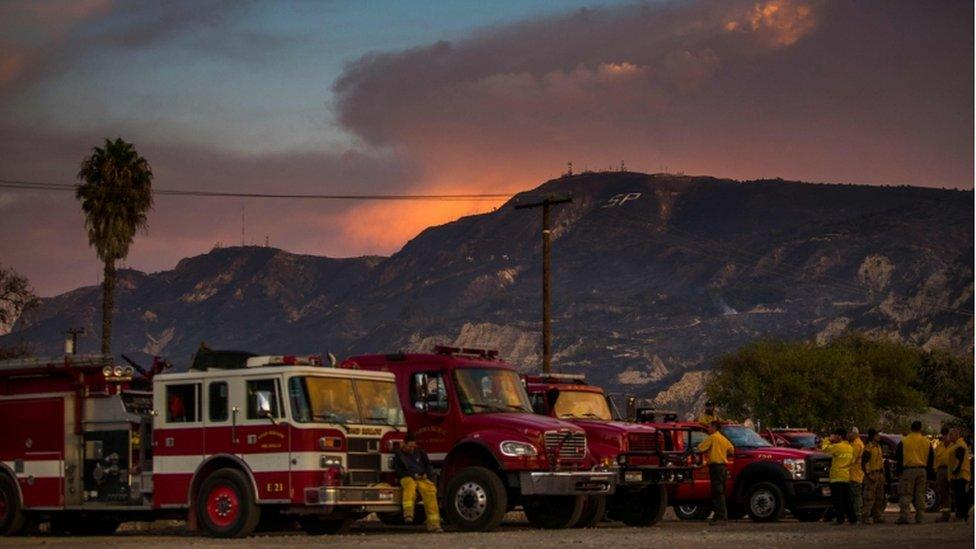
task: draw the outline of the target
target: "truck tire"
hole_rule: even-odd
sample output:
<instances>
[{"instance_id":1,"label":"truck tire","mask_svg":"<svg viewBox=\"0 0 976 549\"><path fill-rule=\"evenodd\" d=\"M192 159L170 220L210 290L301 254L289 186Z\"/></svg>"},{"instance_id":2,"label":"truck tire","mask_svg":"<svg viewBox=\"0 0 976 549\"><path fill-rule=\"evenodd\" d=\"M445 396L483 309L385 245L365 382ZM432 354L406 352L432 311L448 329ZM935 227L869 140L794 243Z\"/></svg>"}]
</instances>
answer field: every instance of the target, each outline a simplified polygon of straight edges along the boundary
<instances>
[{"instance_id":1,"label":"truck tire","mask_svg":"<svg viewBox=\"0 0 976 549\"><path fill-rule=\"evenodd\" d=\"M298 519L299 524L304 531L310 535L335 535L347 533L354 521L351 519L325 519L315 516L303 516Z\"/></svg>"},{"instance_id":2,"label":"truck tire","mask_svg":"<svg viewBox=\"0 0 976 549\"><path fill-rule=\"evenodd\" d=\"M248 478L240 470L225 468L216 471L206 478L201 487L196 504L199 524L204 531L210 535L224 538L245 537L254 532L260 519L260 510L257 504Z\"/></svg>"},{"instance_id":3,"label":"truck tire","mask_svg":"<svg viewBox=\"0 0 976 549\"><path fill-rule=\"evenodd\" d=\"M804 509L796 509L791 511L792 515L800 522L817 522L823 519L826 515L827 509L823 508L808 508Z\"/></svg>"},{"instance_id":4,"label":"truck tire","mask_svg":"<svg viewBox=\"0 0 976 549\"><path fill-rule=\"evenodd\" d=\"M500 478L492 471L484 467L472 466L463 469L456 474L448 484L444 500L445 511L449 523L463 531L488 531L497 528L508 509L506 489Z\"/></svg>"},{"instance_id":5,"label":"truck tire","mask_svg":"<svg viewBox=\"0 0 976 549\"><path fill-rule=\"evenodd\" d=\"M650 485L639 491L626 491L621 494L620 487L614 497L610 514L611 518L620 521L629 526L636 527L643 527L655 525L662 519L668 505L667 500L667 493L663 485Z\"/></svg>"},{"instance_id":6,"label":"truck tire","mask_svg":"<svg viewBox=\"0 0 976 549\"><path fill-rule=\"evenodd\" d=\"M687 502L689 503L674 504L673 508L676 516L681 520L693 520L698 521L707 519L711 511L710 506L703 502Z\"/></svg>"},{"instance_id":7,"label":"truck tire","mask_svg":"<svg viewBox=\"0 0 976 549\"><path fill-rule=\"evenodd\" d=\"M575 528L589 528L594 527L605 517L607 505L606 496L589 496L585 498L584 505L579 518L572 527Z\"/></svg>"},{"instance_id":8,"label":"truck tire","mask_svg":"<svg viewBox=\"0 0 976 549\"><path fill-rule=\"evenodd\" d=\"M583 496L533 496L523 498L523 509L527 519L534 527L542 529L561 529L571 527L579 520L587 498Z\"/></svg>"},{"instance_id":9,"label":"truck tire","mask_svg":"<svg viewBox=\"0 0 976 549\"><path fill-rule=\"evenodd\" d=\"M26 525L26 519L18 494L17 487L14 480L9 476L5 474L0 474L0 535L5 536L19 535Z\"/></svg>"},{"instance_id":10,"label":"truck tire","mask_svg":"<svg viewBox=\"0 0 976 549\"><path fill-rule=\"evenodd\" d=\"M746 500L746 510L751 519L756 522L773 522L778 520L783 512L784 504L784 496L780 488L775 484L771 482L759 482L749 488Z\"/></svg>"}]
</instances>

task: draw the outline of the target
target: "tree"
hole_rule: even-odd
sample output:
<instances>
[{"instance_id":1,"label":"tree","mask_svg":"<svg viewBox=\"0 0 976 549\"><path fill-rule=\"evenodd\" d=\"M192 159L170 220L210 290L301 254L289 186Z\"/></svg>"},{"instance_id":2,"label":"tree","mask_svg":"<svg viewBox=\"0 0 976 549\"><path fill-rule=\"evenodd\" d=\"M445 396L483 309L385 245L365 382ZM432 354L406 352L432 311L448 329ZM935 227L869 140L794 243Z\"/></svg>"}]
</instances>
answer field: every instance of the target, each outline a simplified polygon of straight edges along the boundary
<instances>
[{"instance_id":1,"label":"tree","mask_svg":"<svg viewBox=\"0 0 976 549\"><path fill-rule=\"evenodd\" d=\"M38 299L27 279L11 268L5 268L0 264L0 328L10 328L23 312L36 305ZM0 360L25 356L31 353L33 347L22 341L10 345L0 346Z\"/></svg>"},{"instance_id":2,"label":"tree","mask_svg":"<svg viewBox=\"0 0 976 549\"><path fill-rule=\"evenodd\" d=\"M147 230L147 212L152 206L153 200L151 187L153 176L150 166L146 159L140 156L131 144L119 138L113 141L106 139L103 147L94 147L91 154L82 161L78 178L84 182L77 187L76 197L81 203L90 245L94 246L98 257L104 264L101 353L108 355L111 351L111 329L117 261L125 258L137 230Z\"/></svg>"},{"instance_id":3,"label":"tree","mask_svg":"<svg viewBox=\"0 0 976 549\"><path fill-rule=\"evenodd\" d=\"M6 268L0 265L0 327L8 327L16 321L23 312L37 303L37 297L27 279L19 274L11 268Z\"/></svg>"},{"instance_id":4,"label":"tree","mask_svg":"<svg viewBox=\"0 0 976 549\"><path fill-rule=\"evenodd\" d=\"M924 355L917 349L900 343L870 339L856 334L835 340L822 347L808 341L790 342L771 340L755 342L721 358L706 385L706 393L731 417L749 417L771 426L801 426L822 430L843 426L857 425L864 426L876 425L883 414L902 415L919 411L925 406L925 396L916 388L918 367Z\"/></svg>"}]
</instances>

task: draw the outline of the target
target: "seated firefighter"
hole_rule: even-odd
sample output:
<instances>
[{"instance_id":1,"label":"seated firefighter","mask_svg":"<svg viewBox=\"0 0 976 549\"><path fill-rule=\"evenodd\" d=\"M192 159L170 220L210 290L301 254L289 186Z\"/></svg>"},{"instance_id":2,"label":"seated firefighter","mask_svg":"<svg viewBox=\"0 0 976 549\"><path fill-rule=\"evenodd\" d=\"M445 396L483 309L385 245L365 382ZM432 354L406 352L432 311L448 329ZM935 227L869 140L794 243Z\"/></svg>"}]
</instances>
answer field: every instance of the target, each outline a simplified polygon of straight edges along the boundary
<instances>
[{"instance_id":1,"label":"seated firefighter","mask_svg":"<svg viewBox=\"0 0 976 549\"><path fill-rule=\"evenodd\" d=\"M440 517L437 500L436 486L432 480L433 472L427 453L417 447L414 433L408 432L405 436L403 445L396 451L393 463L402 491L402 505L404 518L406 523L412 523L414 519L414 511L417 492L421 495L425 509L427 530L431 532L442 532L440 525Z\"/></svg>"}]
</instances>

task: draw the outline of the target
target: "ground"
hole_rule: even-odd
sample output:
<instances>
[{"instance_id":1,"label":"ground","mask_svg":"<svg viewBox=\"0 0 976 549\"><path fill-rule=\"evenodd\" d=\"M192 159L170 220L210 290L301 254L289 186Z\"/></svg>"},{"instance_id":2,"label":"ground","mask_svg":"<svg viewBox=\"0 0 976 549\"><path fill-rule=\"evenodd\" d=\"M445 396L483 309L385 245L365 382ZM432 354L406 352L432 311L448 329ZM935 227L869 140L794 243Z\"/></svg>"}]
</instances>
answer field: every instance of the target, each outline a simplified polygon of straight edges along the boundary
<instances>
[{"instance_id":1,"label":"ground","mask_svg":"<svg viewBox=\"0 0 976 549\"><path fill-rule=\"evenodd\" d=\"M388 527L376 521L363 521L345 536L312 538L300 532L263 534L242 540L219 540L188 533L176 526L145 531L129 525L114 536L97 538L62 538L43 534L32 537L0 538L0 546L37 547L56 545L60 548L112 546L144 549L182 545L194 548L260 546L274 545L279 548L306 547L310 544L327 544L333 547L422 547L426 549L453 548L523 547L537 545L544 539L547 544L586 548L667 546L672 548L685 547L917 547L946 549L974 547L973 522L935 523L935 515L928 515L926 523L919 525L895 526L896 515L890 506L886 524L866 526L836 526L825 523L802 523L787 519L777 523L757 524L748 520L734 521L725 526L709 527L707 523L680 521L670 516L653 528L629 528L617 523L605 523L595 529L542 531L531 528L516 514L510 514L499 531L488 533L462 533L426 534L421 527Z\"/></svg>"}]
</instances>

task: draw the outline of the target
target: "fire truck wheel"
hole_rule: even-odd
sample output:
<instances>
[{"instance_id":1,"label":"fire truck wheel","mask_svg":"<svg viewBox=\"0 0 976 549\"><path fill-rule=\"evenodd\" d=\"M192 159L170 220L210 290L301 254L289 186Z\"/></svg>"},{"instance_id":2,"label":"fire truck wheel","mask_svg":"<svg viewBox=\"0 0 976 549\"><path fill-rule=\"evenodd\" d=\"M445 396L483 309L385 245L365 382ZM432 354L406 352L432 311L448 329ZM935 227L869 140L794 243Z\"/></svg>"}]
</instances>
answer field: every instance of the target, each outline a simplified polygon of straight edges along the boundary
<instances>
[{"instance_id":1,"label":"fire truck wheel","mask_svg":"<svg viewBox=\"0 0 976 549\"><path fill-rule=\"evenodd\" d=\"M347 533L354 521L350 519L329 520L314 516L300 517L298 521L302 529L309 535L335 535Z\"/></svg>"},{"instance_id":2,"label":"fire truck wheel","mask_svg":"<svg viewBox=\"0 0 976 549\"><path fill-rule=\"evenodd\" d=\"M681 520L705 520L711 514L711 509L709 505L701 502L695 502L691 503L674 504L674 509L675 515Z\"/></svg>"},{"instance_id":3,"label":"fire truck wheel","mask_svg":"<svg viewBox=\"0 0 976 549\"><path fill-rule=\"evenodd\" d=\"M772 522L778 520L784 508L784 497L782 492L776 484L769 482L758 482L749 489L747 499L747 512L751 519L756 522Z\"/></svg>"},{"instance_id":4,"label":"fire truck wheel","mask_svg":"<svg viewBox=\"0 0 976 549\"><path fill-rule=\"evenodd\" d=\"M595 527L605 517L607 507L606 496L587 496L580 517L573 526L573 528L586 528Z\"/></svg>"},{"instance_id":5,"label":"fire truck wheel","mask_svg":"<svg viewBox=\"0 0 976 549\"><path fill-rule=\"evenodd\" d=\"M641 490L622 494L618 499L619 504L614 506L612 517L631 527L643 527L655 525L662 519L668 505L667 500L667 493L663 485L650 485Z\"/></svg>"},{"instance_id":6,"label":"fire truck wheel","mask_svg":"<svg viewBox=\"0 0 976 549\"><path fill-rule=\"evenodd\" d=\"M585 505L586 496L533 496L524 498L523 509L528 520L535 528L546 529L559 529L571 527L578 521Z\"/></svg>"},{"instance_id":7,"label":"fire truck wheel","mask_svg":"<svg viewBox=\"0 0 976 549\"><path fill-rule=\"evenodd\" d=\"M196 504L200 524L207 533L216 537L245 537L254 532L260 519L260 510L255 501L254 495L247 477L240 470L225 468L218 470L206 478L200 490Z\"/></svg>"},{"instance_id":8,"label":"fire truck wheel","mask_svg":"<svg viewBox=\"0 0 976 549\"><path fill-rule=\"evenodd\" d=\"M6 536L17 535L25 528L26 520L24 513L19 500L17 488L14 482L8 475L0 474L0 535Z\"/></svg>"},{"instance_id":9,"label":"fire truck wheel","mask_svg":"<svg viewBox=\"0 0 976 549\"><path fill-rule=\"evenodd\" d=\"M460 470L447 485L444 507L449 523L463 531L488 531L497 528L508 509L507 494L505 487L498 475L486 468L474 466Z\"/></svg>"}]
</instances>

